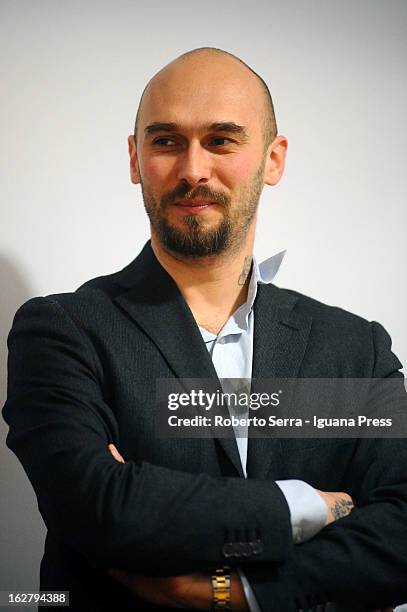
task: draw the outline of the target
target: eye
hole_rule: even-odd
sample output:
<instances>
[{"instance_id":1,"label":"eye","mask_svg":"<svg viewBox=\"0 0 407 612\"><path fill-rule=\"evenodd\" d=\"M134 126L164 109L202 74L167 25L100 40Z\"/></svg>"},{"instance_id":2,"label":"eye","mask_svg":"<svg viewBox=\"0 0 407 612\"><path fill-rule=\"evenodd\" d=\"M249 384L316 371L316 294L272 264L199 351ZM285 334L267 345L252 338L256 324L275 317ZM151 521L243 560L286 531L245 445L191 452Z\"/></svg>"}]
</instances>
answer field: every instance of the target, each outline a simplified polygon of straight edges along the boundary
<instances>
[{"instance_id":1,"label":"eye","mask_svg":"<svg viewBox=\"0 0 407 612\"><path fill-rule=\"evenodd\" d=\"M231 139L226 137L222 137L220 136L212 139L211 142L213 144L216 146L224 146L236 142Z\"/></svg>"},{"instance_id":2,"label":"eye","mask_svg":"<svg viewBox=\"0 0 407 612\"><path fill-rule=\"evenodd\" d=\"M164 147L167 147L172 146L176 144L174 139L169 137L162 137L158 138L153 141L153 145Z\"/></svg>"}]
</instances>

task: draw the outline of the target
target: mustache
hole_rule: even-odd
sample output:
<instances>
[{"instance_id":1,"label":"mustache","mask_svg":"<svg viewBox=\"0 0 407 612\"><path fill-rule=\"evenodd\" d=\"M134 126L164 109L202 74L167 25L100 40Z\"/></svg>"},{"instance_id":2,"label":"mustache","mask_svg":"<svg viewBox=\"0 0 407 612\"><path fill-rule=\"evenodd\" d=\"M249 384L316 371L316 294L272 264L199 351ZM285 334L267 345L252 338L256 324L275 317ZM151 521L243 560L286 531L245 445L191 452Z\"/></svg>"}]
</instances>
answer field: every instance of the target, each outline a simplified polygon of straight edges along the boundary
<instances>
[{"instance_id":1,"label":"mustache","mask_svg":"<svg viewBox=\"0 0 407 612\"><path fill-rule=\"evenodd\" d=\"M194 199L203 198L220 204L226 207L230 204L230 198L226 193L215 191L205 185L199 185L192 190L188 184L180 184L173 190L163 195L160 201L162 206L165 206L173 203L179 199Z\"/></svg>"}]
</instances>

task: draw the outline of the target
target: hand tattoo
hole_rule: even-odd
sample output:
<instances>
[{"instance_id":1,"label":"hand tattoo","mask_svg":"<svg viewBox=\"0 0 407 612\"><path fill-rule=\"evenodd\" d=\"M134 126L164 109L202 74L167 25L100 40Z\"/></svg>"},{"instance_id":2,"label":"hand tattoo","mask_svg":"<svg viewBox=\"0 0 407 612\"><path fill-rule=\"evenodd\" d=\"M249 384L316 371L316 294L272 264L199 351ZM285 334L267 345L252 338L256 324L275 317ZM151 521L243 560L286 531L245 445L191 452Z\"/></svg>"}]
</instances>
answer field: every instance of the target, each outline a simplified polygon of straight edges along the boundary
<instances>
[{"instance_id":1,"label":"hand tattoo","mask_svg":"<svg viewBox=\"0 0 407 612\"><path fill-rule=\"evenodd\" d=\"M352 501L345 499L337 500L332 508L332 514L335 520L347 516L351 512L354 507L354 505Z\"/></svg>"}]
</instances>

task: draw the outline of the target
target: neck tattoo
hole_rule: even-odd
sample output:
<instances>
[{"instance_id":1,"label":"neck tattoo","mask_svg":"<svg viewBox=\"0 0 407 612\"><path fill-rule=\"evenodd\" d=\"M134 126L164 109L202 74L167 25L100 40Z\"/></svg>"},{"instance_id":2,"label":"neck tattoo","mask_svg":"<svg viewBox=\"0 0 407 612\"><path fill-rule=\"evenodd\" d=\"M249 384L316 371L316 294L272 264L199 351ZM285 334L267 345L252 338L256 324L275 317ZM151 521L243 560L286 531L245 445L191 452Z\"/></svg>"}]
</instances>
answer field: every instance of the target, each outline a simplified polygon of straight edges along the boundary
<instances>
[{"instance_id":1,"label":"neck tattoo","mask_svg":"<svg viewBox=\"0 0 407 612\"><path fill-rule=\"evenodd\" d=\"M246 256L244 261L243 268L238 279L238 284L240 285L244 285L250 272L252 263L252 257L250 256Z\"/></svg>"}]
</instances>

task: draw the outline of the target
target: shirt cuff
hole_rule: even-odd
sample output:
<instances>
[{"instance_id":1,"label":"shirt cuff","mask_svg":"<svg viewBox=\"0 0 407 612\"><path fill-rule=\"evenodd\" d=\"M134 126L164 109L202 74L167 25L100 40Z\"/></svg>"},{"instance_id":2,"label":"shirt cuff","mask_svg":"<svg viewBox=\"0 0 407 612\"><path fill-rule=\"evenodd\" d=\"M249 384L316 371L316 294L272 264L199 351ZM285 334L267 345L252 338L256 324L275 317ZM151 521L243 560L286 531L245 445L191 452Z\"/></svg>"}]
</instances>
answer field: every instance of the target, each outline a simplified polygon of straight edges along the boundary
<instances>
[{"instance_id":1,"label":"shirt cuff","mask_svg":"<svg viewBox=\"0 0 407 612\"><path fill-rule=\"evenodd\" d=\"M310 539L323 528L326 522L328 511L326 504L322 498L312 486L305 482L300 480L282 480L276 482L285 496L290 512L291 523L294 543L298 544Z\"/></svg>"},{"instance_id":2,"label":"shirt cuff","mask_svg":"<svg viewBox=\"0 0 407 612\"><path fill-rule=\"evenodd\" d=\"M250 585L248 580L243 572L240 567L237 566L236 568L239 574L241 581L243 589L247 602L250 612L262 612L260 607L253 591Z\"/></svg>"}]
</instances>

